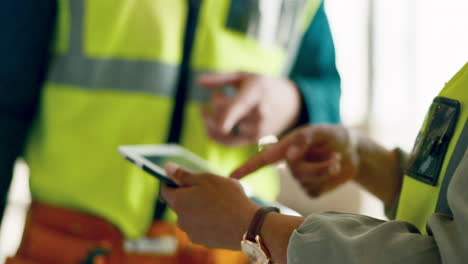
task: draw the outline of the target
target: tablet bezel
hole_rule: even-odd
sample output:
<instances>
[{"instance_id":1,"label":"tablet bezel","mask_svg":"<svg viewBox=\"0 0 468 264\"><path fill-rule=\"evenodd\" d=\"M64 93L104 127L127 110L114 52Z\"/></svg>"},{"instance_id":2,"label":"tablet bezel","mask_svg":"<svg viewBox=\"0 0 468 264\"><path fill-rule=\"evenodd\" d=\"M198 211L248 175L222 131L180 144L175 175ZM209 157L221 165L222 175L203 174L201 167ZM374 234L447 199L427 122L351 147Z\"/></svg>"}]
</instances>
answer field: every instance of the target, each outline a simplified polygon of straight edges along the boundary
<instances>
[{"instance_id":1,"label":"tablet bezel","mask_svg":"<svg viewBox=\"0 0 468 264\"><path fill-rule=\"evenodd\" d=\"M154 176L168 184L174 183L166 174L165 169L150 161L144 156L179 156L184 158L191 162L196 164L200 167L205 168L207 173L216 173L214 169L204 160L199 157L193 153L178 145L170 144L163 144L159 145L127 145L119 146L118 149L119 153L140 168L144 170L144 167L148 168L151 171L156 174ZM159 178L163 176L163 179Z\"/></svg>"}]
</instances>

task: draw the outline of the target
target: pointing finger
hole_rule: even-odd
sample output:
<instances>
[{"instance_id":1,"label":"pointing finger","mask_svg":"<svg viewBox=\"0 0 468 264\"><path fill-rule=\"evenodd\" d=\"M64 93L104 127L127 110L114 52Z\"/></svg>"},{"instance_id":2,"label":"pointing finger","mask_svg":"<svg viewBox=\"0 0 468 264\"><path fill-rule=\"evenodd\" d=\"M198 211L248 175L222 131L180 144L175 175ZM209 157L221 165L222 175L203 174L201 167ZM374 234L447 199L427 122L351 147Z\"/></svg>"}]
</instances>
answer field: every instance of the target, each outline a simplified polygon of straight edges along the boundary
<instances>
[{"instance_id":1,"label":"pointing finger","mask_svg":"<svg viewBox=\"0 0 468 264\"><path fill-rule=\"evenodd\" d=\"M300 142L304 141L303 137L299 134L293 134L288 136L279 142L275 144L270 146L252 158L243 165L234 171L231 175L231 177L236 179L240 179L253 172L267 165L275 163L286 159L287 154L290 147L299 147L297 148L305 147L305 144Z\"/></svg>"}]
</instances>

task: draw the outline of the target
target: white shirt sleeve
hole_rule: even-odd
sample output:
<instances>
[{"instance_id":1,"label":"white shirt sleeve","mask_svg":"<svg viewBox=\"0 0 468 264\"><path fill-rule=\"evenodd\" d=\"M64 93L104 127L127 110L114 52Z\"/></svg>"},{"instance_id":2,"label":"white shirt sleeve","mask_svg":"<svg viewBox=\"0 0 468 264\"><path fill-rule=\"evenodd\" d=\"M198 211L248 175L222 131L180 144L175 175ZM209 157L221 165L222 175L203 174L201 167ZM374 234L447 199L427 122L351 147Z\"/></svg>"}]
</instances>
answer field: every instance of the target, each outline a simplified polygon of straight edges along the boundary
<instances>
[{"instance_id":1,"label":"white shirt sleeve","mask_svg":"<svg viewBox=\"0 0 468 264\"><path fill-rule=\"evenodd\" d=\"M448 189L448 203L453 213L453 217L437 214L432 215L426 224L431 235L422 235L417 228L408 223L400 221L384 221L361 215L337 213L333 212L316 213L309 216L304 222L291 236L288 248L288 264L309 263L360 263L419 263L423 264L440 263L468 263L468 150L467 150L454 175Z\"/></svg>"}]
</instances>

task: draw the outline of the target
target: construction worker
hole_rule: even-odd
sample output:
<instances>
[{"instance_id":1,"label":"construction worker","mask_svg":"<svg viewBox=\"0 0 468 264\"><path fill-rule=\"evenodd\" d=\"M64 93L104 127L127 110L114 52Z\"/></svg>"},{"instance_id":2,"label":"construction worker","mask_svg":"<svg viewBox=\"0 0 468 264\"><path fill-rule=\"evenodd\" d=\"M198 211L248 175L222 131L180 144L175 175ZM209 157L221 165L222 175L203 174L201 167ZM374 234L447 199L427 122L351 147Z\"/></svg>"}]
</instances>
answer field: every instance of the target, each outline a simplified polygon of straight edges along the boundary
<instances>
[{"instance_id":1,"label":"construction worker","mask_svg":"<svg viewBox=\"0 0 468 264\"><path fill-rule=\"evenodd\" d=\"M382 200L392 221L384 221L361 215L331 212L314 213L306 218L280 215L275 208L262 208L248 200L236 181L209 174L193 174L170 163L166 169L173 179L186 188L172 189L164 186L162 193L164 198L178 214L180 227L196 242L217 248L240 249L242 242L242 249L259 263L310 263L465 263L468 258L468 191L468 92L468 62L434 100L410 156L406 157L399 149L387 150L364 135L353 132L342 126L324 125L307 126L292 132L275 145L258 154L231 175L235 178L241 178L263 166L283 160L287 161L295 177L311 196L317 196L349 180L354 180Z\"/></svg>"},{"instance_id":2,"label":"construction worker","mask_svg":"<svg viewBox=\"0 0 468 264\"><path fill-rule=\"evenodd\" d=\"M265 10L265 1L187 0L94 0L46 0L42 1L20 0L0 4L2 35L0 43L0 87L2 94L0 101L0 153L1 213L5 203L14 161L23 154L30 169L30 187L33 200L21 245L16 257L10 259L8 263L78 263L102 260L112 263L242 263L248 260L240 253L209 249L191 243L186 235L174 225L176 215L158 202L158 182L121 158L117 152L118 145L139 144L178 143L213 163L227 175L257 149L249 144L267 133L279 134L304 122L339 122L339 77L335 67L333 43L321 0L276 1L267 5L272 10ZM273 200L278 190L277 179L272 179L268 169L247 180L258 196L266 200ZM229 85L234 87L233 96L222 90ZM202 115L201 107L211 104L211 110ZM242 99L247 95L252 101L247 107ZM219 101L229 102L220 110ZM256 118L253 126L251 116Z\"/></svg>"}]
</instances>

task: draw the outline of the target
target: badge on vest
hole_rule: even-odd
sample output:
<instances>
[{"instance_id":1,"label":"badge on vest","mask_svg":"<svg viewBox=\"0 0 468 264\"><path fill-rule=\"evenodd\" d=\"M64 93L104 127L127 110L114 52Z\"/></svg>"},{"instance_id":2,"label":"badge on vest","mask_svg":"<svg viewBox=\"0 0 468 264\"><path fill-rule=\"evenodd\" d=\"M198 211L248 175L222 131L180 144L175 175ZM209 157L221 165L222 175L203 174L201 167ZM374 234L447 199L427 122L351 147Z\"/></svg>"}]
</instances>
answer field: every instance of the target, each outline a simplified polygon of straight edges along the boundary
<instances>
[{"instance_id":1,"label":"badge on vest","mask_svg":"<svg viewBox=\"0 0 468 264\"><path fill-rule=\"evenodd\" d=\"M437 186L439 176L449 144L452 138L459 115L460 109L460 105L458 101L442 97L436 97L431 106L423 126L419 134L409 160L408 167L406 170L406 175L433 186Z\"/></svg>"},{"instance_id":2,"label":"badge on vest","mask_svg":"<svg viewBox=\"0 0 468 264\"><path fill-rule=\"evenodd\" d=\"M307 0L231 0L226 26L227 28L246 35L251 38L255 39L264 44L276 45L286 49L288 48L294 35L298 32L298 26L307 4Z\"/></svg>"}]
</instances>

